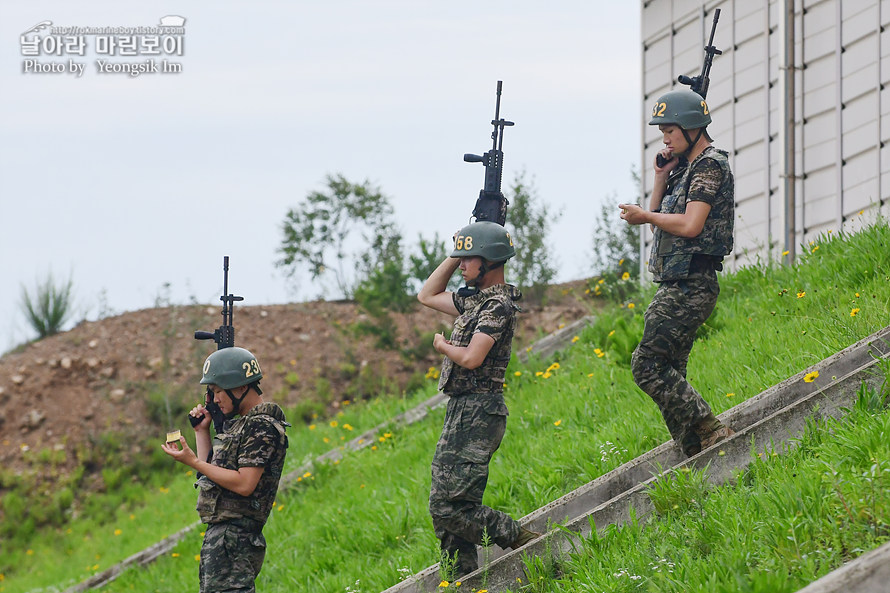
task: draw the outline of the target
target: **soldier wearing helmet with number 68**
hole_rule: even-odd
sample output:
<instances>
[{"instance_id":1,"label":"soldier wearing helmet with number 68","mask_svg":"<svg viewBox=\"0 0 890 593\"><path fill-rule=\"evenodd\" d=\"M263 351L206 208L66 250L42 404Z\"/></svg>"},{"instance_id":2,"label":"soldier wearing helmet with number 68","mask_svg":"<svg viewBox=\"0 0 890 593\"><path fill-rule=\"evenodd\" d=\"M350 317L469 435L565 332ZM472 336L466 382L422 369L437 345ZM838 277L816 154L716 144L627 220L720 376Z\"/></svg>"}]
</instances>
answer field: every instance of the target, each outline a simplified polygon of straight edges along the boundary
<instances>
[{"instance_id":1,"label":"soldier wearing helmet with number 68","mask_svg":"<svg viewBox=\"0 0 890 593\"><path fill-rule=\"evenodd\" d=\"M203 420L195 426L197 454L190 449L184 437L163 446L164 451L178 461L195 469L199 476L196 486L199 490L197 510L203 523L207 524L200 559L200 593L228 591L255 591L254 583L263 563L266 545L262 530L274 502L283 468L288 443L284 413L278 405L264 400L259 382L263 375L256 357L246 349L230 346L212 353L204 363L201 384L205 385L226 417L225 429L211 440L209 428L212 419L202 404L192 408L190 415Z\"/></svg>"},{"instance_id":2,"label":"soldier wearing helmet with number 68","mask_svg":"<svg viewBox=\"0 0 890 593\"><path fill-rule=\"evenodd\" d=\"M454 250L429 277L418 295L419 301L427 307L456 317L450 339L439 333L435 335L433 345L444 357L438 388L449 397L444 425L432 462L432 479L429 506L434 528L443 553L455 561L455 577L467 574L478 568L476 545L482 543L484 532L502 548L518 548L540 535L524 528L507 514L483 505L482 500L488 477L488 466L505 433L507 410L503 394L506 369L510 358L520 291L505 282L503 265L516 254L512 240L504 227L494 222L482 221L467 225L454 236ZM468 286L455 293L446 290L447 282L458 268Z\"/></svg>"},{"instance_id":3,"label":"soldier wearing helmet with number 68","mask_svg":"<svg viewBox=\"0 0 890 593\"><path fill-rule=\"evenodd\" d=\"M733 431L717 419L706 402L686 379L686 366L697 330L709 317L715 306L719 290L716 272L722 270L723 257L730 253L733 245L734 181L726 152L713 147L706 128L712 119L706 101L694 91L672 90L657 99L648 125L657 125L663 136L663 145L654 164L654 186L647 209L632 204L620 204L620 217L632 225L651 224L655 232L648 267L659 287L646 313L643 338L632 356L632 370L635 381L658 405L672 437L689 457L732 435Z\"/></svg>"}]
</instances>

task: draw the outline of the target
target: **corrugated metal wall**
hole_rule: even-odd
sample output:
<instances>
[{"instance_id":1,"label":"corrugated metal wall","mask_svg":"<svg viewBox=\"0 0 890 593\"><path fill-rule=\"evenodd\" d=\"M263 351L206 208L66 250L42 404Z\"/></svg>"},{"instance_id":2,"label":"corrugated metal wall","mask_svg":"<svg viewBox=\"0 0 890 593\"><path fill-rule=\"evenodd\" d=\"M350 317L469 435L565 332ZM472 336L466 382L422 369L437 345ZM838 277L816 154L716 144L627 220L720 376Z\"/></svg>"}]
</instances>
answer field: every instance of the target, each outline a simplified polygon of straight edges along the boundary
<instances>
[{"instance_id":1,"label":"corrugated metal wall","mask_svg":"<svg viewBox=\"0 0 890 593\"><path fill-rule=\"evenodd\" d=\"M890 216L890 154L884 146L890 136L890 105L884 87L890 79L890 41L883 27L890 22L890 0L644 0L642 14L642 117L646 118L658 95L678 86L677 75L699 75L715 8L722 9L713 45L724 52L713 60L708 101L713 121L709 129L717 147L729 150L736 181L736 248L729 260L733 267L769 258L778 260L787 249L793 255L820 234L854 229L874 219L877 209ZM646 196L652 189L651 163L662 142L656 127L644 126L642 168ZM643 261L647 260L651 232L646 228Z\"/></svg>"}]
</instances>

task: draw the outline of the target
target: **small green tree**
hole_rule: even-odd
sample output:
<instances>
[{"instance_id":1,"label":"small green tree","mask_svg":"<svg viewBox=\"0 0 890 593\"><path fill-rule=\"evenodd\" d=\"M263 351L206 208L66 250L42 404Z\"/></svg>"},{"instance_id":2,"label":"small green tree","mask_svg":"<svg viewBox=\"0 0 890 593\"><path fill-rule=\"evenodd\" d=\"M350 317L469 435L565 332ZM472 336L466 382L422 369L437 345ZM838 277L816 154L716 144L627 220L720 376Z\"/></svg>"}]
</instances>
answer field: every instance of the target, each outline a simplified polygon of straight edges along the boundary
<instances>
[{"instance_id":1,"label":"small green tree","mask_svg":"<svg viewBox=\"0 0 890 593\"><path fill-rule=\"evenodd\" d=\"M416 253L409 254L408 272L412 286L413 293L417 294L425 281L438 266L450 253L446 246L445 241L436 233L432 239L427 239L419 234ZM454 290L460 285L459 278L456 274L449 281L447 286L449 290Z\"/></svg>"},{"instance_id":2,"label":"small green tree","mask_svg":"<svg viewBox=\"0 0 890 593\"><path fill-rule=\"evenodd\" d=\"M388 198L367 181L355 185L339 174L326 176L327 191L312 191L303 203L289 210L282 225L283 237L278 251L282 257L276 263L290 278L306 267L313 280L332 276L340 295L349 299L364 275L376 267L375 254L371 252L373 247L382 245L399 234L393 222L394 212Z\"/></svg>"},{"instance_id":3,"label":"small green tree","mask_svg":"<svg viewBox=\"0 0 890 593\"><path fill-rule=\"evenodd\" d=\"M73 281L70 277L66 282L56 283L50 271L43 282L37 281L33 294L22 285L21 290L21 303L22 309L30 326L37 332L39 339L59 333L72 314L72 295Z\"/></svg>"},{"instance_id":4,"label":"small green tree","mask_svg":"<svg viewBox=\"0 0 890 593\"><path fill-rule=\"evenodd\" d=\"M361 278L354 292L354 297L357 303L372 315L379 317L387 310L405 312L415 301L409 286L410 274L405 269L405 261L401 246L401 237L398 233L380 237L379 243L372 245L364 255Z\"/></svg>"},{"instance_id":5,"label":"small green tree","mask_svg":"<svg viewBox=\"0 0 890 593\"><path fill-rule=\"evenodd\" d=\"M613 194L606 198L596 219L592 237L592 272L602 276L614 274L620 278L626 273L632 278L639 278L640 258L640 246L642 226L628 224L619 218L619 203L637 202L637 199L620 199ZM632 169L630 173L639 188L641 180L637 172Z\"/></svg>"},{"instance_id":6,"label":"small green tree","mask_svg":"<svg viewBox=\"0 0 890 593\"><path fill-rule=\"evenodd\" d=\"M523 170L516 178L509 190L508 198L510 202L507 220L516 249L516 255L508 264L509 275L526 294L530 300L541 300L547 285L555 276L558 269L558 263L554 249L547 243L548 234L552 225L562 216L561 210L553 210L540 203L533 181L526 183L526 174Z\"/></svg>"}]
</instances>

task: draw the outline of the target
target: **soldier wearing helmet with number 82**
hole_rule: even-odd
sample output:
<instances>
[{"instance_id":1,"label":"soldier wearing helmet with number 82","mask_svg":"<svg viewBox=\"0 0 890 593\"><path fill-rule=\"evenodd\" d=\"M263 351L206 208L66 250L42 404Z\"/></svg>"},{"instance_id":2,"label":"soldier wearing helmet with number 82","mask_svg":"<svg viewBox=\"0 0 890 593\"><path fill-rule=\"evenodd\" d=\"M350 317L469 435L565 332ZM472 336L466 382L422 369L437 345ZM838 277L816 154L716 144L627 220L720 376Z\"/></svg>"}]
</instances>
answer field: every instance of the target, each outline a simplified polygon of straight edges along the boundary
<instances>
[{"instance_id":1,"label":"soldier wearing helmet with number 82","mask_svg":"<svg viewBox=\"0 0 890 593\"><path fill-rule=\"evenodd\" d=\"M707 403L686 379L686 366L696 333L714 309L719 291L716 272L722 269L723 257L731 252L733 242L734 182L726 152L713 147L706 129L711 120L707 102L693 90L672 90L657 99L648 125L657 125L663 136L664 147L659 153L654 164L654 184L648 210L629 204L620 204L620 217L630 224L652 224L654 235L648 267L659 287L645 315L644 335L632 357L632 370L636 384L657 403L672 437L687 455L693 455L732 435L733 431L718 420Z\"/></svg>"},{"instance_id":2,"label":"soldier wearing helmet with number 82","mask_svg":"<svg viewBox=\"0 0 890 593\"><path fill-rule=\"evenodd\" d=\"M201 384L206 385L226 418L225 429L211 440L209 428L211 423L209 412L201 404L192 409L190 415L203 420L195 426L197 454L190 449L184 437L163 445L164 451L176 460L195 469L200 476L195 486L199 489L197 509L202 522L207 524L201 552L199 573L201 593L228 591L255 591L254 582L260 571L265 555L266 544L262 531L274 502L283 468L288 443L284 413L277 404L265 401L258 383L263 375L256 358L250 351L235 346L213 352L204 363ZM207 460L212 446L213 456Z\"/></svg>"}]
</instances>

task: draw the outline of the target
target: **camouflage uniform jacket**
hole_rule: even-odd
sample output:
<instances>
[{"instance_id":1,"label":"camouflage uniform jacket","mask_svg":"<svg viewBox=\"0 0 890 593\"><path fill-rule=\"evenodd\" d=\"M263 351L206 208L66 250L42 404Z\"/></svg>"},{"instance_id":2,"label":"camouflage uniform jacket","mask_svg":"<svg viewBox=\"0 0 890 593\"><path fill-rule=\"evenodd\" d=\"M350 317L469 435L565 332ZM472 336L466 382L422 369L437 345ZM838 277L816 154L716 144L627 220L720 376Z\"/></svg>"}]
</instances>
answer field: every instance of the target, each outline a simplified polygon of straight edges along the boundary
<instances>
[{"instance_id":1,"label":"camouflage uniform jacket","mask_svg":"<svg viewBox=\"0 0 890 593\"><path fill-rule=\"evenodd\" d=\"M214 437L212 464L228 469L236 470L242 467L264 467L263 472L254 492L248 496L243 496L221 487L202 475L196 485L200 490L197 507L202 522L210 524L247 518L261 527L265 522L274 502L283 468L288 441L285 431L286 423L284 413L276 403L265 402L257 405L246 414L228 425L225 430Z\"/></svg>"},{"instance_id":2,"label":"camouflage uniform jacket","mask_svg":"<svg viewBox=\"0 0 890 593\"><path fill-rule=\"evenodd\" d=\"M455 320L450 340L454 346L467 347L476 332L481 332L493 338L495 342L482 364L477 369L469 369L456 365L449 357L444 358L438 387L440 391L448 395L460 395L470 393L502 393L506 370L511 355L512 341L516 325L516 313L520 308L514 303L522 297L517 287L507 284L499 284L487 288L467 297L463 297L453 294L453 302L459 313Z\"/></svg>"},{"instance_id":3,"label":"camouflage uniform jacket","mask_svg":"<svg viewBox=\"0 0 890 593\"><path fill-rule=\"evenodd\" d=\"M693 255L700 254L710 256L718 260L731 252L733 244L734 204L734 182L726 152L709 146L689 165L671 175L665 195L662 200L660 213L685 213L688 201L702 201L709 204L711 208L701 233L693 238L678 237L656 227L649 261L649 270L654 276L656 282L682 279L688 277Z\"/></svg>"}]
</instances>

